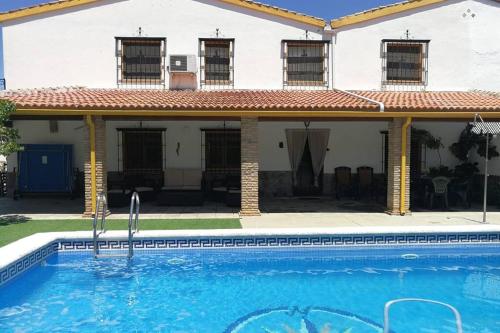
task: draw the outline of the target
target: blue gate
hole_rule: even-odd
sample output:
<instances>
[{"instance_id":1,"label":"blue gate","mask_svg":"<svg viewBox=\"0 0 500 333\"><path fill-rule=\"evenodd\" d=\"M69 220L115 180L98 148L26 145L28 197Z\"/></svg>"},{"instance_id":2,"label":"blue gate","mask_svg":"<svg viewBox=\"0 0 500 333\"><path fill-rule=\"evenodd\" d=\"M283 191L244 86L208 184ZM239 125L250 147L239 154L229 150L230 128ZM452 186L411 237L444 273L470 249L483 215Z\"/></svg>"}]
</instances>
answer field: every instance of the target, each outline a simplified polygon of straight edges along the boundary
<instances>
[{"instance_id":1,"label":"blue gate","mask_svg":"<svg viewBox=\"0 0 500 333\"><path fill-rule=\"evenodd\" d=\"M26 144L23 151L18 152L19 170L18 188L21 193L62 192L71 193L73 185L72 164L73 157L72 154L72 145L56 145Z\"/></svg>"}]
</instances>

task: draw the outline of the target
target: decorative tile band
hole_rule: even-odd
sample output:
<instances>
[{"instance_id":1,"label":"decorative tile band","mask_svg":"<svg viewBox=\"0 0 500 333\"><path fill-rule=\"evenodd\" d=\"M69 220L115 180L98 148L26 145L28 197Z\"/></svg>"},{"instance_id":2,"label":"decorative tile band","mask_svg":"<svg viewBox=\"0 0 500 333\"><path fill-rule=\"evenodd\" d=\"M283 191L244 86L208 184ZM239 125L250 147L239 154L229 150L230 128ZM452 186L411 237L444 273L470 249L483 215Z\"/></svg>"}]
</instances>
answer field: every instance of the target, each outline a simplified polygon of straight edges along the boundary
<instances>
[{"instance_id":1,"label":"decorative tile band","mask_svg":"<svg viewBox=\"0 0 500 333\"><path fill-rule=\"evenodd\" d=\"M1 285L38 264L54 253L56 253L58 248L57 243L52 243L47 245L12 263L6 267L0 270L0 285Z\"/></svg>"},{"instance_id":2,"label":"decorative tile band","mask_svg":"<svg viewBox=\"0 0 500 333\"><path fill-rule=\"evenodd\" d=\"M445 233L393 234L327 235L267 236L193 237L160 238L154 239L137 239L133 240L134 249L139 250L186 249L256 248L290 248L313 247L370 247L426 245L448 245L487 244L500 243L500 232L478 232L474 233ZM29 269L54 253L72 251L93 251L93 240L58 240L35 251L0 270L0 285L8 281ZM128 249L128 241L124 240L101 239L97 242L101 251L111 250L121 250Z\"/></svg>"},{"instance_id":3,"label":"decorative tile band","mask_svg":"<svg viewBox=\"0 0 500 333\"><path fill-rule=\"evenodd\" d=\"M410 234L366 235L312 235L290 236L257 236L219 237L202 237L147 239L137 239L133 240L134 249L141 250L172 249L226 248L265 248L288 247L325 247L340 246L345 247L411 245L434 245L482 243L500 243L500 233L456 233L454 234ZM87 251L93 249L93 242L88 240L66 240L58 242L58 251ZM100 250L119 250L128 249L128 240L99 240L98 245Z\"/></svg>"}]
</instances>

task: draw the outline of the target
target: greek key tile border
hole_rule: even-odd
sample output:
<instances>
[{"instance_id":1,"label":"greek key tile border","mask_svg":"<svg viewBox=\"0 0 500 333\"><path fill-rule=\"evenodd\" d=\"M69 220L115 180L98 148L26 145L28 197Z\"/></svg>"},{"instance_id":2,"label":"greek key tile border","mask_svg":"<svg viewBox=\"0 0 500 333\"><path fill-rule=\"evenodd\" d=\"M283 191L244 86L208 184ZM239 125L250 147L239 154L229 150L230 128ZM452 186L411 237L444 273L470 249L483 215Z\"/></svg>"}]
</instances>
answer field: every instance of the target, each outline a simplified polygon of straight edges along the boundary
<instances>
[{"instance_id":1,"label":"greek key tile border","mask_svg":"<svg viewBox=\"0 0 500 333\"><path fill-rule=\"evenodd\" d=\"M28 270L39 263L44 260L51 255L57 252L58 248L57 243L52 243L33 252L28 255L23 257L12 263L6 267L0 270L0 286L18 275Z\"/></svg>"},{"instance_id":2,"label":"greek key tile border","mask_svg":"<svg viewBox=\"0 0 500 333\"><path fill-rule=\"evenodd\" d=\"M375 246L379 247L422 245L451 245L474 244L500 244L500 232L486 232L482 233L411 234L325 235L273 236L244 236L222 237L188 237L145 239L136 239L132 241L135 250L187 249L211 249L234 248L284 248L319 247L368 247ZM0 285L19 275L53 254L59 252L89 251L93 250L93 240L58 240L35 251L0 270ZM98 244L100 251L107 251L128 249L128 242L124 240L99 240Z\"/></svg>"},{"instance_id":3,"label":"greek key tile border","mask_svg":"<svg viewBox=\"0 0 500 333\"><path fill-rule=\"evenodd\" d=\"M449 245L495 243L500 243L500 233L455 233L453 234L399 234L377 235L332 235L268 236L208 237L141 239L133 240L134 249L141 250L174 249L229 248L252 248L307 247L330 247L334 246L345 247L387 246L408 245ZM88 240L66 240L58 242L58 251L87 251L93 249L93 242ZM128 249L128 240L99 240L98 245L100 250L119 250Z\"/></svg>"}]
</instances>

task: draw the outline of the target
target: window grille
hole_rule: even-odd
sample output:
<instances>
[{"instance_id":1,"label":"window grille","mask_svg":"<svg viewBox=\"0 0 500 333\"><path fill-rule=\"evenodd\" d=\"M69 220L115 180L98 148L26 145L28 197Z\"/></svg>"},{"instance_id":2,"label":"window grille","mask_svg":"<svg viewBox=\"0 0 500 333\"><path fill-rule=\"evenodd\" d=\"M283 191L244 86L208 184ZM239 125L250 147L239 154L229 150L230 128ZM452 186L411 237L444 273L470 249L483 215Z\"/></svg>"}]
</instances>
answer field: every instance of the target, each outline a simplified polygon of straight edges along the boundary
<instances>
[{"instance_id":1,"label":"window grille","mask_svg":"<svg viewBox=\"0 0 500 333\"><path fill-rule=\"evenodd\" d=\"M210 172L223 174L235 172L239 172L241 165L241 137L239 129L202 129L204 135L202 145L202 149L204 152L203 169Z\"/></svg>"},{"instance_id":2,"label":"window grille","mask_svg":"<svg viewBox=\"0 0 500 333\"><path fill-rule=\"evenodd\" d=\"M227 88L234 88L234 39L200 39L199 45L200 65L200 87Z\"/></svg>"},{"instance_id":3,"label":"window grille","mask_svg":"<svg viewBox=\"0 0 500 333\"><path fill-rule=\"evenodd\" d=\"M165 67L166 41L164 38L122 37L116 37L116 44L117 72L117 83L118 87L142 88L165 88Z\"/></svg>"},{"instance_id":4,"label":"window grille","mask_svg":"<svg viewBox=\"0 0 500 333\"><path fill-rule=\"evenodd\" d=\"M121 170L138 174L146 174L151 171L160 172L166 168L166 129L162 128L117 128L117 162L118 171Z\"/></svg>"},{"instance_id":5,"label":"window grille","mask_svg":"<svg viewBox=\"0 0 500 333\"><path fill-rule=\"evenodd\" d=\"M428 79L428 50L429 40L390 40L384 39L381 45L382 69L382 88L388 88L393 87L397 89L399 87L426 87Z\"/></svg>"},{"instance_id":6,"label":"window grille","mask_svg":"<svg viewBox=\"0 0 500 333\"><path fill-rule=\"evenodd\" d=\"M300 41L286 40L282 42L283 74L283 87L319 87L328 88L329 66L329 41L316 41L304 40Z\"/></svg>"}]
</instances>

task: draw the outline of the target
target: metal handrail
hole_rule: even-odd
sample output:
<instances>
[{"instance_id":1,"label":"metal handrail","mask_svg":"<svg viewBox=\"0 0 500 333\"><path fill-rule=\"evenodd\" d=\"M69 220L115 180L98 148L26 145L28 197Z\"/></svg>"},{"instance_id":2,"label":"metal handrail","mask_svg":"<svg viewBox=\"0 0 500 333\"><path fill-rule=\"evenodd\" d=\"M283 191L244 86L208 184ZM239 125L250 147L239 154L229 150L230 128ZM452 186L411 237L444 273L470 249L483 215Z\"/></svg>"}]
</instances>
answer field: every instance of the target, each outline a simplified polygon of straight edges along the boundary
<instances>
[{"instance_id":1,"label":"metal handrail","mask_svg":"<svg viewBox=\"0 0 500 333\"><path fill-rule=\"evenodd\" d=\"M102 210L100 216L100 227L99 234L106 232L105 227L107 208L107 200L105 194L101 192L97 197L96 204L96 210L94 215L93 224L93 242L94 256L97 256L99 254L99 250L97 240L98 236L97 229L99 217L100 210L99 209L102 205Z\"/></svg>"},{"instance_id":2,"label":"metal handrail","mask_svg":"<svg viewBox=\"0 0 500 333\"><path fill-rule=\"evenodd\" d=\"M140 201L138 193L134 192L131 197L129 216L128 231L128 259L132 258L133 254L133 245L132 241L133 233L139 232L139 219Z\"/></svg>"},{"instance_id":3,"label":"metal handrail","mask_svg":"<svg viewBox=\"0 0 500 333\"><path fill-rule=\"evenodd\" d=\"M435 304L443 306L449 309L454 314L456 323L457 333L463 333L461 316L457 309L449 304L433 300L416 298L404 298L392 300L386 303L384 309L384 333L390 333L389 314L390 308L393 304L397 303L406 302L419 302Z\"/></svg>"}]
</instances>

